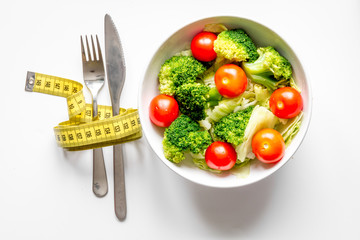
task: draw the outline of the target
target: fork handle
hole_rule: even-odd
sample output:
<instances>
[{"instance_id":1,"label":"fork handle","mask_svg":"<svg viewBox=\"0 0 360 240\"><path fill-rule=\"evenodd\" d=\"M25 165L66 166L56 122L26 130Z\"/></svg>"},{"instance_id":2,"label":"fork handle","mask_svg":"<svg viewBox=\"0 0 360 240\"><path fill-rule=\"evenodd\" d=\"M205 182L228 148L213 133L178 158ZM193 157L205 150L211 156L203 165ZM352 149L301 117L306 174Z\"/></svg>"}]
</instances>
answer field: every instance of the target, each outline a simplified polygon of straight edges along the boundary
<instances>
[{"instance_id":1,"label":"fork handle","mask_svg":"<svg viewBox=\"0 0 360 240\"><path fill-rule=\"evenodd\" d=\"M102 148L96 148L98 149L93 149L93 190L94 194L98 197L102 197L106 195L108 191L108 185L106 172Z\"/></svg>"},{"instance_id":2,"label":"fork handle","mask_svg":"<svg viewBox=\"0 0 360 240\"><path fill-rule=\"evenodd\" d=\"M126 216L126 195L125 186L124 165L122 149L122 145L114 145L113 147L114 163L114 197L115 209L115 213L118 219L122 221L125 220Z\"/></svg>"},{"instance_id":3,"label":"fork handle","mask_svg":"<svg viewBox=\"0 0 360 240\"><path fill-rule=\"evenodd\" d=\"M108 186L106 170L104 160L103 152L102 148L95 148L97 149L93 149L93 190L94 194L98 197L102 197L106 195L108 191ZM94 96L93 101L93 117L96 117L98 114L98 109L97 100Z\"/></svg>"}]
</instances>

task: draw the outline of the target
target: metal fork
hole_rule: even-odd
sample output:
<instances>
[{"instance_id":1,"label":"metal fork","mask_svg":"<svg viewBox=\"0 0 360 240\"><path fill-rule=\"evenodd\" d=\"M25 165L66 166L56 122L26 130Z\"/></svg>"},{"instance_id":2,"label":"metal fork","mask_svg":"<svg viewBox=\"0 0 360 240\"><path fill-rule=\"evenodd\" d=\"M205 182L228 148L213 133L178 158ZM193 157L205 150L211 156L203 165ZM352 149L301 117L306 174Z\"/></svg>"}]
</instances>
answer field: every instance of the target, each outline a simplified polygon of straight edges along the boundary
<instances>
[{"instance_id":1,"label":"metal fork","mask_svg":"<svg viewBox=\"0 0 360 240\"><path fill-rule=\"evenodd\" d=\"M103 86L105 77L104 65L99 42L97 35L96 36L98 54L96 54L95 45L91 34L91 38L93 57L91 53L87 36L85 36L87 53L88 58L87 59L82 36L81 37L81 49L82 55L83 73L84 81L86 86L89 90L92 96L93 116L95 118L97 117L98 113L97 96L100 90ZM102 197L106 195L108 191L108 185L106 172L102 148L93 149L93 186L92 186L94 194L99 197Z\"/></svg>"}]
</instances>

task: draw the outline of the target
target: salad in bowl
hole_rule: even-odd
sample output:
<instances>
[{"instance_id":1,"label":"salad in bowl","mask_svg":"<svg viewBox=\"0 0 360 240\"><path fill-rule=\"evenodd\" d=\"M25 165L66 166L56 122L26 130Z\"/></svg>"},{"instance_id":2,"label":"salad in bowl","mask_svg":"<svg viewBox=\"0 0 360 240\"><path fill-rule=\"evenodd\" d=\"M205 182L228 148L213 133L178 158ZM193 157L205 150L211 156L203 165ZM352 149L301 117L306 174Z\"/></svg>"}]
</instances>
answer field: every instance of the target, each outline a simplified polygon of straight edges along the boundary
<instances>
[{"instance_id":1,"label":"salad in bowl","mask_svg":"<svg viewBox=\"0 0 360 240\"><path fill-rule=\"evenodd\" d=\"M140 115L145 133L151 146L166 165L186 178L201 184L218 187L231 187L245 185L261 179L269 175L289 160L304 136L309 120L310 113L309 94L310 90L301 65L293 51L278 35L264 26L250 20L233 17L216 17L198 21L185 27L177 32L166 41L154 56L148 68L140 94ZM151 93L143 91L152 87Z\"/></svg>"}]
</instances>

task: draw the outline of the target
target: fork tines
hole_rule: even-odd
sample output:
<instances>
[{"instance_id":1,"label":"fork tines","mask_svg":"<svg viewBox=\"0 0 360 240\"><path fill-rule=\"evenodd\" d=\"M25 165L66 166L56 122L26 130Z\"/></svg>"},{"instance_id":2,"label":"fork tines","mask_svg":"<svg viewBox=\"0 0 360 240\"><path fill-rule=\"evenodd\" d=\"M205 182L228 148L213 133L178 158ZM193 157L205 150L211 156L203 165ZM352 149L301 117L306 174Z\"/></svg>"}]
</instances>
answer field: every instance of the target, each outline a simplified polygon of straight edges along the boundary
<instances>
[{"instance_id":1,"label":"fork tines","mask_svg":"<svg viewBox=\"0 0 360 240\"><path fill-rule=\"evenodd\" d=\"M82 35L81 38L81 48L83 61L102 61L102 56L98 37L96 34L97 48L97 55L96 52L95 46L92 34L91 36L92 52L92 53L91 53L90 49L87 35L85 35L86 44L87 50L87 55L85 51ZM93 53L93 55L92 54Z\"/></svg>"}]
</instances>

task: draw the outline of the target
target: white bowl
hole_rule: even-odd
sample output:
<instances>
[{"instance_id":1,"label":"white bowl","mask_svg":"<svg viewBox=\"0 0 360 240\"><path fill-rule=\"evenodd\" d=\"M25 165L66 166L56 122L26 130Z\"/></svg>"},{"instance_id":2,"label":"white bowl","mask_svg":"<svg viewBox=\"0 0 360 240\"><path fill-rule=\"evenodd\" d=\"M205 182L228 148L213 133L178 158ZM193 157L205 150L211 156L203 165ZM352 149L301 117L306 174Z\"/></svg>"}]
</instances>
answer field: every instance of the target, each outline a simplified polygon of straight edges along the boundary
<instances>
[{"instance_id":1,"label":"white bowl","mask_svg":"<svg viewBox=\"0 0 360 240\"><path fill-rule=\"evenodd\" d=\"M310 86L308 82L303 68L297 56L287 43L276 33L263 25L248 19L238 17L224 16L202 19L189 24L179 30L169 37L159 48L154 55L147 69L141 86L139 92L139 113L143 131L149 143L153 150L165 165L181 176L195 183L212 187L227 188L244 186L258 181L272 174L289 161L292 156L300 145L305 135L309 125L311 114L312 99ZM176 53L182 50L189 49L192 38L204 28L205 25L210 23L221 23L230 29L240 28L245 30L252 39L256 46L273 46L286 58L291 62L293 68L295 81L301 90L304 104L304 116L300 130L287 149L282 160L276 164L267 165L257 162L251 165L250 174L245 178L240 178L231 174L216 174L202 170L191 164L182 164L178 165L169 161L164 157L162 143L164 129L156 126L152 124L149 118L149 104L153 97L159 94L158 85L158 75L160 68L164 61L171 57Z\"/></svg>"}]
</instances>

